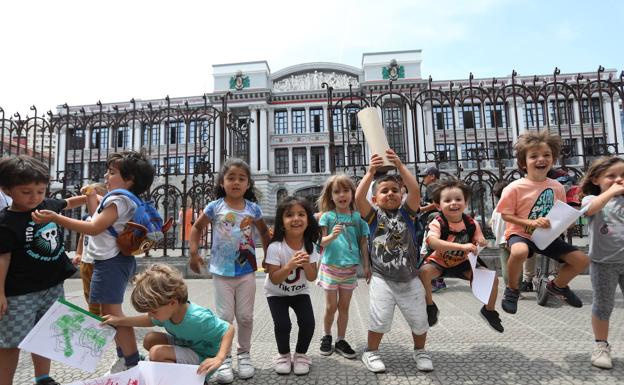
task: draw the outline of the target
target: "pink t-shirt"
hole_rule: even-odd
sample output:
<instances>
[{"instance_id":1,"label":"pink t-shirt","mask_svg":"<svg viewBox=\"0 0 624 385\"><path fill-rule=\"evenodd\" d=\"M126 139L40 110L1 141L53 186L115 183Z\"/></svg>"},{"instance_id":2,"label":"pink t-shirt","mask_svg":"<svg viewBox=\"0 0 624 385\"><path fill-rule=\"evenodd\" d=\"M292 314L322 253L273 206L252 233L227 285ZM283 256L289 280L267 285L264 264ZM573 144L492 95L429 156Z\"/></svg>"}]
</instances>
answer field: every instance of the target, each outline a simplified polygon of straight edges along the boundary
<instances>
[{"instance_id":1,"label":"pink t-shirt","mask_svg":"<svg viewBox=\"0 0 624 385\"><path fill-rule=\"evenodd\" d=\"M444 267L453 267L463 262L467 259L467 255L465 252L456 250L450 250L441 255L438 251L434 251L428 258L433 260L438 264ZM478 222L475 221L476 228L472 239L468 239L468 233L466 232L458 238L455 234L450 233L446 241L462 244L474 243L483 238L483 235ZM432 237L440 238L441 234L441 225L436 218L430 222L427 237L427 244L429 244L429 239ZM458 233L466 229L463 219L458 222L449 222L449 228L450 232Z\"/></svg>"},{"instance_id":2,"label":"pink t-shirt","mask_svg":"<svg viewBox=\"0 0 624 385\"><path fill-rule=\"evenodd\" d=\"M548 178L542 182L538 182L532 181L526 178L522 178L511 183L503 190L501 198L497 206L496 211L502 214L510 214L523 219L536 219L540 217L545 217L554 205L555 199L566 202L566 195L564 187L558 181ZM517 225L510 222L506 222L505 239L507 240L514 234L530 239L534 229L533 227Z\"/></svg>"}]
</instances>

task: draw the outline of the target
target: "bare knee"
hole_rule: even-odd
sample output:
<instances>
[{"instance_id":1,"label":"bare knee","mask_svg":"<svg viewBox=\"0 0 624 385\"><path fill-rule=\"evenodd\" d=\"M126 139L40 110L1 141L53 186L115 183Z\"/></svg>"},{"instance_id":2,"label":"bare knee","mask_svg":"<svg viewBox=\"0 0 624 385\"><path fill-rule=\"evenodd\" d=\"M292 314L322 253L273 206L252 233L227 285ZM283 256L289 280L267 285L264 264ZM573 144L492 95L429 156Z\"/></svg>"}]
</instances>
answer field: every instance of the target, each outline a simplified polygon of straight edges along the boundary
<instances>
[{"instance_id":1,"label":"bare knee","mask_svg":"<svg viewBox=\"0 0 624 385\"><path fill-rule=\"evenodd\" d=\"M167 361L166 350L167 346L165 345L154 345L147 351L149 351L149 355L150 361L161 362Z\"/></svg>"},{"instance_id":2,"label":"bare knee","mask_svg":"<svg viewBox=\"0 0 624 385\"><path fill-rule=\"evenodd\" d=\"M338 304L336 303L326 303L325 310L326 314L330 315L334 315L338 309Z\"/></svg>"},{"instance_id":3,"label":"bare knee","mask_svg":"<svg viewBox=\"0 0 624 385\"><path fill-rule=\"evenodd\" d=\"M523 243L516 243L511 246L510 252L510 256L508 262L514 262L519 261L523 262L528 259L529 251L529 246Z\"/></svg>"},{"instance_id":4,"label":"bare knee","mask_svg":"<svg viewBox=\"0 0 624 385\"><path fill-rule=\"evenodd\" d=\"M587 255L580 251L577 251L567 254L564 259L565 263L569 265L574 268L574 270L580 273L586 270L590 264L590 260Z\"/></svg>"},{"instance_id":5,"label":"bare knee","mask_svg":"<svg viewBox=\"0 0 624 385\"><path fill-rule=\"evenodd\" d=\"M157 345L165 343L164 342L162 337L162 333L152 332L148 332L144 338L143 342L143 346L145 350L150 351L151 348Z\"/></svg>"}]
</instances>

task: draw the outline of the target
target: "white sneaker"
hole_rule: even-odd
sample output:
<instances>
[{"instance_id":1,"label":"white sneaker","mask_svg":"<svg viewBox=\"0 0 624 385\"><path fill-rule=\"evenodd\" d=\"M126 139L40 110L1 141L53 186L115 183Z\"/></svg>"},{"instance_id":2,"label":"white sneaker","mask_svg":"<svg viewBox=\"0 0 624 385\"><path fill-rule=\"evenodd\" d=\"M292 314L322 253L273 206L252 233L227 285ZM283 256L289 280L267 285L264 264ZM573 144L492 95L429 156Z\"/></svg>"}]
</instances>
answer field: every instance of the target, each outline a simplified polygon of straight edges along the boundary
<instances>
[{"instance_id":1,"label":"white sneaker","mask_svg":"<svg viewBox=\"0 0 624 385\"><path fill-rule=\"evenodd\" d=\"M383 372L386 370L385 365L382 360L378 352L379 351L365 351L362 356L362 360L368 370L375 373Z\"/></svg>"},{"instance_id":2,"label":"white sneaker","mask_svg":"<svg viewBox=\"0 0 624 385\"><path fill-rule=\"evenodd\" d=\"M608 369L612 369L611 346L606 342L598 342L594 344L591 360L591 364L599 368Z\"/></svg>"},{"instance_id":3,"label":"white sneaker","mask_svg":"<svg viewBox=\"0 0 624 385\"><path fill-rule=\"evenodd\" d=\"M285 354L281 354L276 357L274 361L274 368L277 374L290 374L291 370L291 356L290 352Z\"/></svg>"},{"instance_id":4,"label":"white sneaker","mask_svg":"<svg viewBox=\"0 0 624 385\"><path fill-rule=\"evenodd\" d=\"M432 360L429 354L423 349L415 349L413 353L413 357L416 363L417 368L419 371L428 372L433 371L433 365Z\"/></svg>"},{"instance_id":5,"label":"white sneaker","mask_svg":"<svg viewBox=\"0 0 624 385\"><path fill-rule=\"evenodd\" d=\"M228 384L234 381L234 376L232 368L232 357L227 357L219 368L216 372L215 376L216 380L219 384Z\"/></svg>"},{"instance_id":6,"label":"white sneaker","mask_svg":"<svg viewBox=\"0 0 624 385\"><path fill-rule=\"evenodd\" d=\"M243 353L239 353L237 357L238 365L238 375L240 379L248 379L253 377L255 373L255 369L253 365L250 357L250 353L245 352Z\"/></svg>"},{"instance_id":7,"label":"white sneaker","mask_svg":"<svg viewBox=\"0 0 624 385\"><path fill-rule=\"evenodd\" d=\"M293 359L293 370L294 374L299 375L305 375L309 373L310 369L311 361L310 357L305 354L295 353Z\"/></svg>"}]
</instances>

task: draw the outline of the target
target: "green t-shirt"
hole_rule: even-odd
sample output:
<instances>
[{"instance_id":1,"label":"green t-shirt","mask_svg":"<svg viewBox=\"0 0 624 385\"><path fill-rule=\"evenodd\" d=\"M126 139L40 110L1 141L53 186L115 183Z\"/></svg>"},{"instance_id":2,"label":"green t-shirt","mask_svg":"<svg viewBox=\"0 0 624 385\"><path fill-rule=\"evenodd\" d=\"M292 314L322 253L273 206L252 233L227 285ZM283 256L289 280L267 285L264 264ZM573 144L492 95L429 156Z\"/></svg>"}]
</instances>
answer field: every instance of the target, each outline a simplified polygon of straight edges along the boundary
<instances>
[{"instance_id":1,"label":"green t-shirt","mask_svg":"<svg viewBox=\"0 0 624 385\"><path fill-rule=\"evenodd\" d=\"M369 235L369 228L366 222L361 218L360 213L356 211L349 214L338 213L335 211L324 212L319 222L319 226L327 228L327 234L329 235L337 224L343 224L344 228L340 235L325 247L324 249L321 263L340 267L356 265L360 263L360 253L359 242L361 237L365 237Z\"/></svg>"}]
</instances>

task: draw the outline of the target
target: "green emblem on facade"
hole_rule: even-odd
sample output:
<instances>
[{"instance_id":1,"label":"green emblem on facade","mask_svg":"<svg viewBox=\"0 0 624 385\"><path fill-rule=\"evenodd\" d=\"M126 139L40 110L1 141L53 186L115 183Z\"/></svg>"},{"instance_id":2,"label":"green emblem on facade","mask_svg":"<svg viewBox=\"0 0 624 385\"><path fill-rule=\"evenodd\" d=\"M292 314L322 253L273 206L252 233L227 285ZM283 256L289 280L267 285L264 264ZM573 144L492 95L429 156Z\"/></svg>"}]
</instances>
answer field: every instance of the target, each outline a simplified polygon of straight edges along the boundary
<instances>
[{"instance_id":1,"label":"green emblem on facade","mask_svg":"<svg viewBox=\"0 0 624 385\"><path fill-rule=\"evenodd\" d=\"M231 77L230 80L230 89L242 90L244 88L248 88L250 87L250 83L249 76L243 76L242 72L238 71L235 76Z\"/></svg>"},{"instance_id":2,"label":"green emblem on facade","mask_svg":"<svg viewBox=\"0 0 624 385\"><path fill-rule=\"evenodd\" d=\"M395 59L392 59L388 67L382 67L382 78L385 80L396 80L400 78L405 78L404 67L398 65Z\"/></svg>"}]
</instances>

